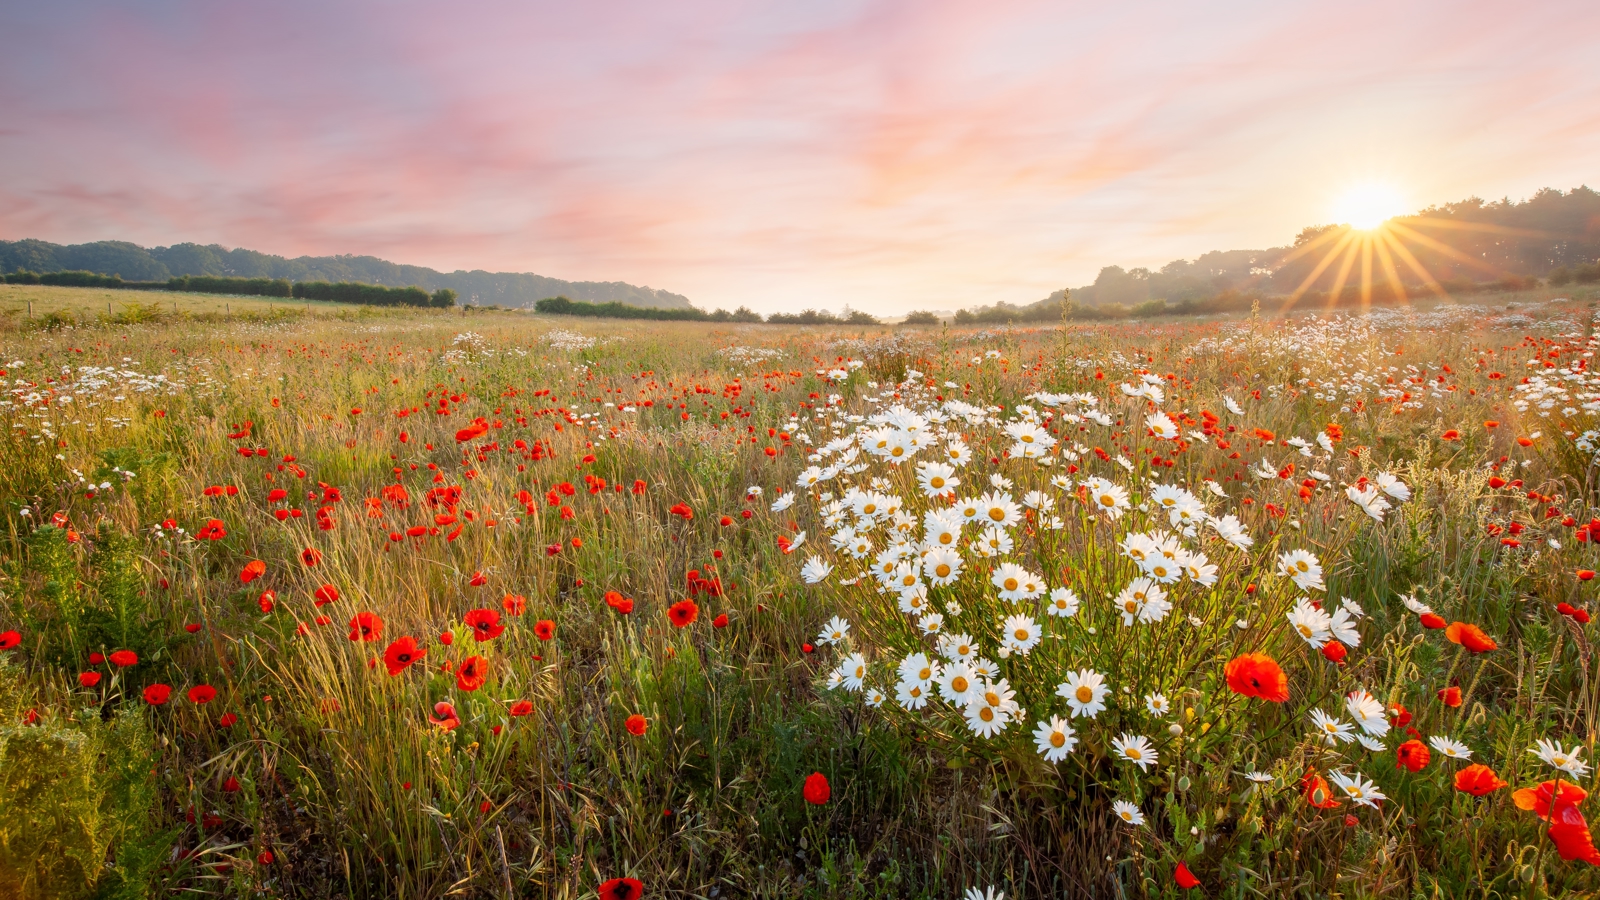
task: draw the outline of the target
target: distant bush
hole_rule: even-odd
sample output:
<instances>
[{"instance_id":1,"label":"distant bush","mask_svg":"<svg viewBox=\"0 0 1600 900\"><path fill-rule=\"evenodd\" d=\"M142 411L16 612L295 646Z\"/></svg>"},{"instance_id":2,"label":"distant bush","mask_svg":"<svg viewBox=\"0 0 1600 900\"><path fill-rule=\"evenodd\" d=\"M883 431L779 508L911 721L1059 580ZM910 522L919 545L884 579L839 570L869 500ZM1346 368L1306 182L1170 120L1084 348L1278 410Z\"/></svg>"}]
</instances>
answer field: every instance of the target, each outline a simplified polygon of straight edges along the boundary
<instances>
[{"instance_id":1,"label":"distant bush","mask_svg":"<svg viewBox=\"0 0 1600 900\"><path fill-rule=\"evenodd\" d=\"M393 288L376 285L348 282L333 283L325 282L300 282L293 285L292 296L301 299L379 306L400 306L427 307L433 304L429 293L418 287Z\"/></svg>"},{"instance_id":2,"label":"distant bush","mask_svg":"<svg viewBox=\"0 0 1600 900\"><path fill-rule=\"evenodd\" d=\"M1573 280L1573 276L1571 271L1563 266L1556 269L1551 272L1548 280L1549 285L1558 287L1570 284Z\"/></svg>"},{"instance_id":3,"label":"distant bush","mask_svg":"<svg viewBox=\"0 0 1600 900\"><path fill-rule=\"evenodd\" d=\"M774 313L768 316L766 321L771 324L808 325L872 325L881 324L878 319L862 311L851 311L847 308L845 316L838 316L827 310L806 309L798 313L789 314L783 313Z\"/></svg>"},{"instance_id":4,"label":"distant bush","mask_svg":"<svg viewBox=\"0 0 1600 900\"><path fill-rule=\"evenodd\" d=\"M10 273L5 276L5 282L11 284L41 284L41 276L37 273L26 270L20 270L15 272Z\"/></svg>"},{"instance_id":5,"label":"distant bush","mask_svg":"<svg viewBox=\"0 0 1600 900\"><path fill-rule=\"evenodd\" d=\"M638 307L616 302L600 304L596 303L576 302L562 295L537 301L534 308L539 313L589 317L678 321L703 321L712 320L712 316L701 309L661 308Z\"/></svg>"},{"instance_id":6,"label":"distant bush","mask_svg":"<svg viewBox=\"0 0 1600 900\"><path fill-rule=\"evenodd\" d=\"M1163 315L1169 311L1165 299L1156 298L1133 305L1130 311L1130 315L1136 317L1147 317Z\"/></svg>"},{"instance_id":7,"label":"distant bush","mask_svg":"<svg viewBox=\"0 0 1600 900\"><path fill-rule=\"evenodd\" d=\"M1577 266L1573 271L1573 277L1576 282L1582 284L1586 284L1593 283L1600 280L1600 262Z\"/></svg>"},{"instance_id":8,"label":"distant bush","mask_svg":"<svg viewBox=\"0 0 1600 900\"><path fill-rule=\"evenodd\" d=\"M47 285L86 287L110 287L115 288L123 286L123 279L117 275L101 275L86 271L65 271L41 274L36 283Z\"/></svg>"},{"instance_id":9,"label":"distant bush","mask_svg":"<svg viewBox=\"0 0 1600 900\"><path fill-rule=\"evenodd\" d=\"M928 311L915 311L908 314L903 320L902 324L909 325L937 325L941 323L939 317L932 312Z\"/></svg>"},{"instance_id":10,"label":"distant bush","mask_svg":"<svg viewBox=\"0 0 1600 900\"><path fill-rule=\"evenodd\" d=\"M708 315L709 321L722 322L760 323L764 321L760 315L745 306L741 306L731 313L720 308Z\"/></svg>"},{"instance_id":11,"label":"distant bush","mask_svg":"<svg viewBox=\"0 0 1600 900\"><path fill-rule=\"evenodd\" d=\"M432 293L430 297L430 305L436 308L449 308L455 306L458 295L456 291L448 288L440 288Z\"/></svg>"},{"instance_id":12,"label":"distant bush","mask_svg":"<svg viewBox=\"0 0 1600 900\"><path fill-rule=\"evenodd\" d=\"M190 292L235 295L291 297L292 286L288 279L244 278L209 276L179 276L169 280L166 284L168 290Z\"/></svg>"}]
</instances>

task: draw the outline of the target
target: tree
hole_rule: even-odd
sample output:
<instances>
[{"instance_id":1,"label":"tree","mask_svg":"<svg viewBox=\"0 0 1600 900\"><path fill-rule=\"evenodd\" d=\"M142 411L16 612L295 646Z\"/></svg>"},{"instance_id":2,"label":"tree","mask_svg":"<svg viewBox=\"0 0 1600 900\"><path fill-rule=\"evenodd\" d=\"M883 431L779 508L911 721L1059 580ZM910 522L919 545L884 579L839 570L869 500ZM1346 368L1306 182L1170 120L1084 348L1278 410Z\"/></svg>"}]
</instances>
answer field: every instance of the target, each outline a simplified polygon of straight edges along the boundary
<instances>
[{"instance_id":1,"label":"tree","mask_svg":"<svg viewBox=\"0 0 1600 900\"><path fill-rule=\"evenodd\" d=\"M913 311L905 316L902 324L919 326L926 325L938 325L940 321L939 317L931 311Z\"/></svg>"},{"instance_id":2,"label":"tree","mask_svg":"<svg viewBox=\"0 0 1600 900\"><path fill-rule=\"evenodd\" d=\"M430 297L430 305L437 308L450 308L455 306L458 294L454 290L447 288L441 288L434 291Z\"/></svg>"}]
</instances>

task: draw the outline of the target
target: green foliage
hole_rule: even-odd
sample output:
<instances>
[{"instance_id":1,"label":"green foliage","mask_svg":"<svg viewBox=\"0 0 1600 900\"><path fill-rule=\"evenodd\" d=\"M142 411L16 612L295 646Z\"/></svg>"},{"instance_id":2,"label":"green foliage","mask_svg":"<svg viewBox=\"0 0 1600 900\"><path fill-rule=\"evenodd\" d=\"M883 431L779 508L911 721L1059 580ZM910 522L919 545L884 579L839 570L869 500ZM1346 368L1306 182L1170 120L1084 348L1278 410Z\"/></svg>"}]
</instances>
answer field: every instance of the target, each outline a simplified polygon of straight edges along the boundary
<instances>
[{"instance_id":1,"label":"green foliage","mask_svg":"<svg viewBox=\"0 0 1600 900\"><path fill-rule=\"evenodd\" d=\"M79 659L77 652L82 647L80 629L87 601L78 578L77 565L67 529L45 524L26 536L24 543L21 586L27 602L21 604L21 618L30 631L46 637L41 652L42 659L62 665L71 665Z\"/></svg>"},{"instance_id":2,"label":"green foliage","mask_svg":"<svg viewBox=\"0 0 1600 900\"><path fill-rule=\"evenodd\" d=\"M922 326L923 325L938 325L940 321L939 317L931 311L915 311L908 314L903 320L902 324Z\"/></svg>"},{"instance_id":3,"label":"green foliage","mask_svg":"<svg viewBox=\"0 0 1600 900\"><path fill-rule=\"evenodd\" d=\"M291 297L292 286L287 279L245 278L202 276L177 276L166 282L167 290L216 294L285 297Z\"/></svg>"},{"instance_id":4,"label":"green foliage","mask_svg":"<svg viewBox=\"0 0 1600 900\"><path fill-rule=\"evenodd\" d=\"M437 308L449 308L455 305L458 297L457 292L448 288L441 288L434 291L430 296L430 305Z\"/></svg>"},{"instance_id":5,"label":"green foliage","mask_svg":"<svg viewBox=\"0 0 1600 900\"><path fill-rule=\"evenodd\" d=\"M40 276L39 283L47 285L85 287L121 287L124 283L120 275L102 275L87 271L78 270L47 273Z\"/></svg>"},{"instance_id":6,"label":"green foliage","mask_svg":"<svg viewBox=\"0 0 1600 900\"><path fill-rule=\"evenodd\" d=\"M5 282L11 284L40 284L40 274L26 270L19 270L5 275Z\"/></svg>"},{"instance_id":7,"label":"green foliage","mask_svg":"<svg viewBox=\"0 0 1600 900\"><path fill-rule=\"evenodd\" d=\"M149 896L153 880L171 845L171 835L152 828L157 792L153 772L152 736L140 709L129 708L104 721L92 708L73 716L60 709L44 712L35 725L18 724L26 710L42 706L17 667L0 662L0 722L0 768L0 895L21 900L68 898L133 898Z\"/></svg>"},{"instance_id":8,"label":"green foliage","mask_svg":"<svg viewBox=\"0 0 1600 900\"><path fill-rule=\"evenodd\" d=\"M432 301L428 293L419 287L394 287L346 282L337 283L317 282L300 282L293 285L292 293L295 298L379 306L401 306L424 307L431 305Z\"/></svg>"},{"instance_id":9,"label":"green foliage","mask_svg":"<svg viewBox=\"0 0 1600 900\"><path fill-rule=\"evenodd\" d=\"M702 310L690 307L686 309L667 309L638 307L616 302L600 303L577 302L563 296L540 299L535 305L535 311L546 314L606 318L684 321L708 321L713 317Z\"/></svg>"}]
</instances>

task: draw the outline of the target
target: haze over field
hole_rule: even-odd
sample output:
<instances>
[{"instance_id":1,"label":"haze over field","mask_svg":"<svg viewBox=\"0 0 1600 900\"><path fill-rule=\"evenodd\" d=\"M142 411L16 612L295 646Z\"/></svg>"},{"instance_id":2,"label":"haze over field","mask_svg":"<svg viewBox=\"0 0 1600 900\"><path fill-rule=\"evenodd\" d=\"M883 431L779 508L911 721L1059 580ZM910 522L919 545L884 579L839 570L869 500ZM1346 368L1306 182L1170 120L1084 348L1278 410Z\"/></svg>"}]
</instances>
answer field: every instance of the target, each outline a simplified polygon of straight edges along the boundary
<instances>
[{"instance_id":1,"label":"haze over field","mask_svg":"<svg viewBox=\"0 0 1600 900\"><path fill-rule=\"evenodd\" d=\"M778 8L711 2L666 7L492 3L449 9L420 4L277 4L253 8L172 1L131 10L104 3L9 8L0 15L10 48L0 61L0 236L70 243L116 238L154 247L190 241L293 255L369 254L444 271L480 269L661 287L708 307L855 306L883 314L1035 300L1062 286L1092 283L1102 265L1152 266L1218 249L1283 246L1306 224L1339 221L1349 196L1376 196L1398 213L1472 196L1519 198L1593 181L1600 140L1600 76L1589 46L1562 36L1593 32L1600 15L1594 4L1250 4L1188 9L1161 5L817 3Z\"/></svg>"}]
</instances>

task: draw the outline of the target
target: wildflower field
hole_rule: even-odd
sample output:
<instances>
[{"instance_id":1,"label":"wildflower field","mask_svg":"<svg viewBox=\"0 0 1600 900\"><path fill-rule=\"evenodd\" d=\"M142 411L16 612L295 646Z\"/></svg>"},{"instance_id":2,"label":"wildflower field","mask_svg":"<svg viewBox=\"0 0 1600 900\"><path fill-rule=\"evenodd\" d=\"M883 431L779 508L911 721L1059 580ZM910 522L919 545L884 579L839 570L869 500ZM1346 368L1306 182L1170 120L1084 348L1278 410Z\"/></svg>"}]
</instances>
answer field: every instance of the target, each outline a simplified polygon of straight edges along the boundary
<instances>
[{"instance_id":1,"label":"wildflower field","mask_svg":"<svg viewBox=\"0 0 1600 900\"><path fill-rule=\"evenodd\" d=\"M1349 314L987 331L567 321L518 313L225 307L225 314L62 315L0 322L0 897L820 897L1551 897L1600 892L1600 855L1590 831L1600 680L1592 639L1600 563L1600 396L1593 299L1572 295Z\"/></svg>"}]
</instances>

